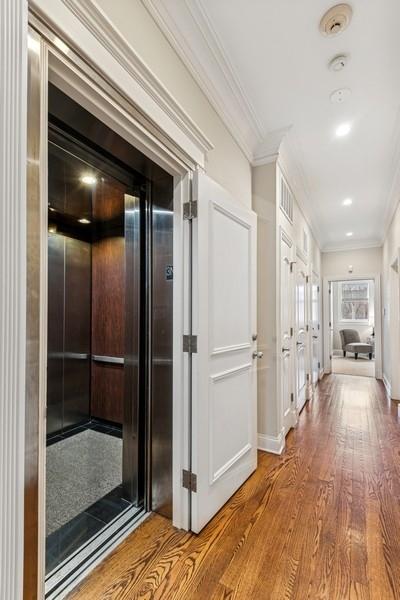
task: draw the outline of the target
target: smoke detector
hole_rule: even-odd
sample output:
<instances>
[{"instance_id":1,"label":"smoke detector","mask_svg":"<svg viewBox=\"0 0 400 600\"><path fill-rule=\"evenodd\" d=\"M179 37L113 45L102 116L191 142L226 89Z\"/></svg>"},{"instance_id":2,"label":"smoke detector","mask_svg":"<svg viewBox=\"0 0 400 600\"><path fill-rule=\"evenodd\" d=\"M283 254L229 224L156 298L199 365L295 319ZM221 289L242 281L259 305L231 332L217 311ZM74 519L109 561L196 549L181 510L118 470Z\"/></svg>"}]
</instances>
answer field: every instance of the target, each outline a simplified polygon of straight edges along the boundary
<instances>
[{"instance_id":1,"label":"smoke detector","mask_svg":"<svg viewBox=\"0 0 400 600\"><path fill-rule=\"evenodd\" d=\"M330 94L330 99L332 103L339 103L339 104L345 101L351 94L351 90L348 88L342 88L336 90Z\"/></svg>"},{"instance_id":2,"label":"smoke detector","mask_svg":"<svg viewBox=\"0 0 400 600\"><path fill-rule=\"evenodd\" d=\"M345 68L348 62L349 58L349 56L345 54L341 55L337 55L331 59L328 65L328 67L331 71L338 72Z\"/></svg>"},{"instance_id":3,"label":"smoke detector","mask_svg":"<svg viewBox=\"0 0 400 600\"><path fill-rule=\"evenodd\" d=\"M352 8L347 4L338 4L327 11L323 16L320 22L319 28L321 33L325 36L333 36L338 34L345 30L350 23L352 16Z\"/></svg>"}]
</instances>

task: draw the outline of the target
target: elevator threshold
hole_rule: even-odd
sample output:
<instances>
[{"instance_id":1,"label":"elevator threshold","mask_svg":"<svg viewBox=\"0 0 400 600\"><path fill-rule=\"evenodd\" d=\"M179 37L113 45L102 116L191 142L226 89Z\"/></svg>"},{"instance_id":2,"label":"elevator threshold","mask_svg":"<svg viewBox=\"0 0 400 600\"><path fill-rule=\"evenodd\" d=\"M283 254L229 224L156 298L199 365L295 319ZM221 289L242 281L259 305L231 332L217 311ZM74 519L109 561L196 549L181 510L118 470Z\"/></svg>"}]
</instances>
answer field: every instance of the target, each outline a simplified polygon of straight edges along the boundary
<instances>
[{"instance_id":1,"label":"elevator threshold","mask_svg":"<svg viewBox=\"0 0 400 600\"><path fill-rule=\"evenodd\" d=\"M57 567L54 571L48 574L45 581L45 596L46 600L60 600L65 597L107 556L128 536L150 516L151 512L146 512L142 509L131 507L124 513L118 517L89 542Z\"/></svg>"}]
</instances>

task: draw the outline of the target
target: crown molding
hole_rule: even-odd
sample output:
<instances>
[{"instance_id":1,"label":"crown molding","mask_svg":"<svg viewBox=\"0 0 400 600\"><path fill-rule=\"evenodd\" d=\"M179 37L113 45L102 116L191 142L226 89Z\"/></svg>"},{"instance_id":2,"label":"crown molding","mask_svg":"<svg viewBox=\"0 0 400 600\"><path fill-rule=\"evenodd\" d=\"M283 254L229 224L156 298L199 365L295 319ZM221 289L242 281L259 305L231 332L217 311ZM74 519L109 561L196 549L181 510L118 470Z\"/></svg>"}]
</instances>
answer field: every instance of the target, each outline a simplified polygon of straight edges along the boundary
<instances>
[{"instance_id":1,"label":"crown molding","mask_svg":"<svg viewBox=\"0 0 400 600\"><path fill-rule=\"evenodd\" d=\"M392 142L393 151L392 172L391 183L387 200L384 218L382 244L386 238L387 234L400 200L400 107L397 113Z\"/></svg>"},{"instance_id":2,"label":"crown molding","mask_svg":"<svg viewBox=\"0 0 400 600\"><path fill-rule=\"evenodd\" d=\"M253 167L270 163L277 159L279 155L281 145L285 137L293 126L288 126L283 128L269 132L263 141L259 144L254 153L253 159L251 163Z\"/></svg>"},{"instance_id":3,"label":"crown molding","mask_svg":"<svg viewBox=\"0 0 400 600\"><path fill-rule=\"evenodd\" d=\"M142 2L208 99L219 116L249 161L253 161L254 151L265 139L254 110L216 33L202 5L200 0L142 0Z\"/></svg>"},{"instance_id":4,"label":"crown molding","mask_svg":"<svg viewBox=\"0 0 400 600\"><path fill-rule=\"evenodd\" d=\"M319 248L322 249L322 237L321 232L315 220L311 215L313 213L309 210L310 200L312 194L301 161L301 151L292 129L290 135L285 135L282 140L279 150L278 165L282 172L308 225L315 240Z\"/></svg>"},{"instance_id":5,"label":"crown molding","mask_svg":"<svg viewBox=\"0 0 400 600\"><path fill-rule=\"evenodd\" d=\"M321 249L321 253L340 252L356 250L361 250L375 248L382 248L382 242L375 240L360 240L359 242L355 242L346 244L332 245L324 245Z\"/></svg>"},{"instance_id":6,"label":"crown molding","mask_svg":"<svg viewBox=\"0 0 400 600\"><path fill-rule=\"evenodd\" d=\"M62 0L63 4L110 54L155 103L162 111L199 150L204 155L214 147L212 143L158 78L124 37L94 0Z\"/></svg>"}]
</instances>

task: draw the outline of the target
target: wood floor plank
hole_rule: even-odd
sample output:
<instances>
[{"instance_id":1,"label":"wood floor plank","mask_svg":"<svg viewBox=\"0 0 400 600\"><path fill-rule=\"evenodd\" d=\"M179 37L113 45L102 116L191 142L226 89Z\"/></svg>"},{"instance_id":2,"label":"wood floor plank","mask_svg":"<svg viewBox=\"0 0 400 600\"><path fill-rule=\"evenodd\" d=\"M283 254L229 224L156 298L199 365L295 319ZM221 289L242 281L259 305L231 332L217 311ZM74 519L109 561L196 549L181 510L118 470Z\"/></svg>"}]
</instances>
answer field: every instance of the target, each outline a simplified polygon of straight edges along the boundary
<instances>
[{"instance_id":1,"label":"wood floor plank","mask_svg":"<svg viewBox=\"0 0 400 600\"><path fill-rule=\"evenodd\" d=\"M167 520L157 515L150 517L69 596L72 600L400 600L400 428L397 405L387 400L383 386L373 378L333 375L324 378L300 415L298 426L289 434L285 451L280 457L261 452L257 470L198 536L174 529Z\"/></svg>"}]
</instances>

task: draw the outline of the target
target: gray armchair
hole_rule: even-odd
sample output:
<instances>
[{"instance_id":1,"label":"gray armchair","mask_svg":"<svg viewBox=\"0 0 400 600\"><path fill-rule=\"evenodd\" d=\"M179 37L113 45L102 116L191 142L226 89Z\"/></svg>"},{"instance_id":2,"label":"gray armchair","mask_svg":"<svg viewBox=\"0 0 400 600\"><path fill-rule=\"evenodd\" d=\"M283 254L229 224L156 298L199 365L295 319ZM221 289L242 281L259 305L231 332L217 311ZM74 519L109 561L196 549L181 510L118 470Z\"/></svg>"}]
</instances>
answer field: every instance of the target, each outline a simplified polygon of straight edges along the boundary
<instances>
[{"instance_id":1,"label":"gray armchair","mask_svg":"<svg viewBox=\"0 0 400 600\"><path fill-rule=\"evenodd\" d=\"M350 352L354 353L356 359L358 359L358 354L368 354L370 360L372 359L373 351L373 346L370 344L361 342L360 337L358 331L350 329L340 330L341 342L342 344L343 356L346 357L346 352Z\"/></svg>"}]
</instances>

